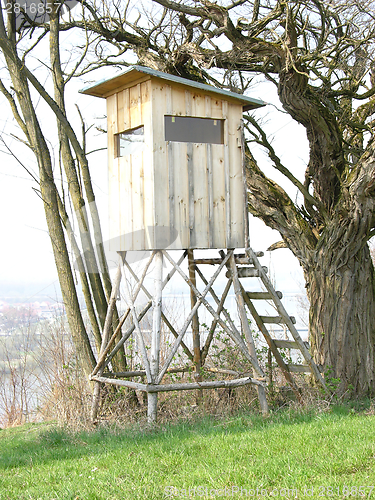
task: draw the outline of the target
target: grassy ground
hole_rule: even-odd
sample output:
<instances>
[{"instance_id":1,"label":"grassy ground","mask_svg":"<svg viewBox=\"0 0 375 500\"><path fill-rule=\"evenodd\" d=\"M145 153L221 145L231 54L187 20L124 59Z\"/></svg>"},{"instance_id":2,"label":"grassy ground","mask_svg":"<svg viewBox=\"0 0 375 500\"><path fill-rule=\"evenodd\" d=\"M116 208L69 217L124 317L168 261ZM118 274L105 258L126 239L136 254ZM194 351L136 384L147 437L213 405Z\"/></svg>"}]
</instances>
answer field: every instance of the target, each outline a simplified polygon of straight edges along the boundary
<instances>
[{"instance_id":1,"label":"grassy ground","mask_svg":"<svg viewBox=\"0 0 375 500\"><path fill-rule=\"evenodd\" d=\"M332 408L326 412L306 411L302 412L282 411L272 414L268 419L244 413L221 420L208 417L188 423L182 422L161 427L153 431L133 427L121 430L101 429L73 434L50 425L29 425L0 431L0 500L40 499L121 500L184 498L314 498L375 498L375 436L375 417L372 412L358 411L341 406Z\"/></svg>"}]
</instances>

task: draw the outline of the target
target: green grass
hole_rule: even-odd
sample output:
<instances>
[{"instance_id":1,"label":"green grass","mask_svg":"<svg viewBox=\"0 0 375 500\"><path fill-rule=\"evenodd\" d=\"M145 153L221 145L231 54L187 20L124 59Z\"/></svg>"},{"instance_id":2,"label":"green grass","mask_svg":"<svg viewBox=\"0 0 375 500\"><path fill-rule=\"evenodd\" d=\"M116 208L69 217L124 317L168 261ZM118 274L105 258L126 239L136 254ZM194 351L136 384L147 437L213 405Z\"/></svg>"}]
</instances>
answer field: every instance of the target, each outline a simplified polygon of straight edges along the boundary
<instances>
[{"instance_id":1,"label":"green grass","mask_svg":"<svg viewBox=\"0 0 375 500\"><path fill-rule=\"evenodd\" d=\"M101 428L94 432L82 432L74 434L47 424L25 426L0 431L0 500L30 499L123 500L181 498L341 498L375 498L375 488L370 497L371 486L375 485L375 417L343 407L335 407L326 413L293 413L289 411L279 412L266 419L256 415L244 414L222 420L207 417L194 422L172 424L153 431L131 428L121 431ZM359 488L364 486L365 496L361 495Z\"/></svg>"}]
</instances>

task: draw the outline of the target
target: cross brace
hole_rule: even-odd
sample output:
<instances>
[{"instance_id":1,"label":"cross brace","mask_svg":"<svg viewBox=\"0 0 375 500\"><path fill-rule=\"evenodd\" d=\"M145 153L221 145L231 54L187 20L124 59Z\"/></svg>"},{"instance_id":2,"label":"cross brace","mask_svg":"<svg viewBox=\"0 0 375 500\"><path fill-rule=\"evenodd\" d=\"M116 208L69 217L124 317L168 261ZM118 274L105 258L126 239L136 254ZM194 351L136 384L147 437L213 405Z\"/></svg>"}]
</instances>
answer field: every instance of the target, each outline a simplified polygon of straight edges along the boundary
<instances>
[{"instance_id":1,"label":"cross brace","mask_svg":"<svg viewBox=\"0 0 375 500\"><path fill-rule=\"evenodd\" d=\"M101 384L108 383L143 391L148 394L148 416L150 423L156 420L157 392L225 387L237 387L252 383L257 389L261 408L264 415L269 411L265 393L266 377L257 359L256 348L246 313L247 308L265 339L287 381L300 400L300 391L292 375L296 368L285 363L279 351L289 342L288 347L299 349L307 364L308 369L323 388L327 390L324 380L294 325L294 318L289 317L281 301L282 294L275 291L266 273L266 269L260 265L257 254L249 247L244 254L235 254L233 249L219 252L220 258L194 259L193 250L185 251L176 263L169 251L159 250L152 252L139 278L126 259L126 252L119 253L119 265L110 300L97 364L91 376L95 384L92 412L93 421L97 419ZM230 337L249 363L254 376L240 374L233 371L207 366L207 356L218 325ZM163 311L163 290L175 273L179 274L191 290L191 309L179 330ZM111 372L111 359L124 346L135 330L143 368L122 373ZM110 330L115 300L119 293L121 278L124 286L126 307L118 326L110 337ZM277 322L287 325L294 341L282 341L273 339L265 324ZM212 323L204 344L200 338L198 310L203 305L212 316ZM195 382L170 384L162 383L166 373L187 371L193 369ZM225 307L225 301L232 285L234 290L241 327L240 332ZM162 323L176 338L167 351L164 361L160 366L160 350ZM272 301L279 316L269 318L259 314L254 304L259 299ZM240 280L250 277L258 277L267 291L255 292L246 292ZM210 371L235 376L233 380L201 381L201 367ZM183 349L190 367L175 368L171 366L179 348ZM142 320L151 308L153 313L151 341L142 327ZM219 298L213 287L218 277L226 275L228 281ZM154 264L154 284L153 291L148 290L144 281ZM141 290L149 301L141 310L136 302ZM193 333L193 353L185 339L190 325ZM207 279L201 269L206 265L215 266L213 274ZM169 262L171 270L163 281L163 261ZM181 266L185 259L189 262L189 273L185 273ZM132 318L131 326L122 331L125 319ZM141 376L147 383L136 382L128 379ZM216 310L207 299L209 293L216 305ZM205 288L201 292L197 285L199 279ZM120 331L121 339L117 341ZM164 352L167 346L163 345Z\"/></svg>"}]
</instances>

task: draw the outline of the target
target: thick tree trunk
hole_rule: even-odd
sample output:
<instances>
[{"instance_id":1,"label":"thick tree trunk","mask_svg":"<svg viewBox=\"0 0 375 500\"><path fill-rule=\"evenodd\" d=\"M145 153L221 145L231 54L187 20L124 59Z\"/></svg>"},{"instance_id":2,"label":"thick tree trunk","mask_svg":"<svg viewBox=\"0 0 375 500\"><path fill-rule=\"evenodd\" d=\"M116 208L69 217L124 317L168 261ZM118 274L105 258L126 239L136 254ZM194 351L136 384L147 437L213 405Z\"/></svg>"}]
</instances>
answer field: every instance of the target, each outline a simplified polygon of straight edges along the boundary
<instances>
[{"instance_id":1,"label":"thick tree trunk","mask_svg":"<svg viewBox=\"0 0 375 500\"><path fill-rule=\"evenodd\" d=\"M375 394L374 365L375 324L374 269L367 244L349 259L343 266L338 263L334 270L332 264L335 260L335 254L328 255L323 252L317 255L316 263L305 273L307 284L307 291L310 302L310 341L316 363L324 367L326 380L342 394L348 390L348 394L365 395ZM337 257L340 252L335 252Z\"/></svg>"}]
</instances>

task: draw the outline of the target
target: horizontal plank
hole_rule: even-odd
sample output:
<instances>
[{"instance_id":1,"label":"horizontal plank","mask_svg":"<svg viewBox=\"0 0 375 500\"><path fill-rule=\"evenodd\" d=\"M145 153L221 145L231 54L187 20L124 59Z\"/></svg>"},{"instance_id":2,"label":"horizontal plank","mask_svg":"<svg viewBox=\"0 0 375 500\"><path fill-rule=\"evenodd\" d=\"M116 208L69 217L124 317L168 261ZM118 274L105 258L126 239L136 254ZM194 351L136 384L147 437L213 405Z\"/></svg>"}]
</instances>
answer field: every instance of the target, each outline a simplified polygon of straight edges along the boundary
<instances>
[{"instance_id":1,"label":"horizontal plank","mask_svg":"<svg viewBox=\"0 0 375 500\"><path fill-rule=\"evenodd\" d=\"M295 349L299 350L300 349L298 343L294 341L288 340L284 340L272 339L274 342L276 346L276 347L281 348ZM308 350L310 347L310 346L308 342L304 342L304 343Z\"/></svg>"},{"instance_id":2,"label":"horizontal plank","mask_svg":"<svg viewBox=\"0 0 375 500\"><path fill-rule=\"evenodd\" d=\"M146 391L147 385L145 384L136 383L131 381L124 380L112 379L107 377L91 376L90 379L97 382L106 383L123 387L126 387L131 388L137 390Z\"/></svg>"},{"instance_id":3,"label":"horizontal plank","mask_svg":"<svg viewBox=\"0 0 375 500\"><path fill-rule=\"evenodd\" d=\"M268 292L251 292L247 291L246 293L248 297L252 300L272 300L272 295ZM278 291L276 293L279 298L282 299L283 295L282 292Z\"/></svg>"},{"instance_id":4,"label":"horizontal plank","mask_svg":"<svg viewBox=\"0 0 375 500\"><path fill-rule=\"evenodd\" d=\"M284 324L284 321L282 317L280 316L260 316L261 320L266 324ZM296 320L294 316L290 316L290 319L293 324L297 323L296 322Z\"/></svg>"},{"instance_id":5,"label":"horizontal plank","mask_svg":"<svg viewBox=\"0 0 375 500\"><path fill-rule=\"evenodd\" d=\"M219 258L204 258L200 259L195 259L194 262L196 264L201 264L214 265L221 264L221 263L223 259ZM249 263L247 258L238 258L236 259L235 260L236 264L238 264L245 265Z\"/></svg>"},{"instance_id":6,"label":"horizontal plank","mask_svg":"<svg viewBox=\"0 0 375 500\"><path fill-rule=\"evenodd\" d=\"M242 267L238 268L238 277L240 278L255 277L259 277L259 271L254 267ZM268 268L264 266L262 266L262 267L263 271L267 274ZM226 277L229 278L231 277L231 273L229 270L226 274Z\"/></svg>"},{"instance_id":7,"label":"horizontal plank","mask_svg":"<svg viewBox=\"0 0 375 500\"><path fill-rule=\"evenodd\" d=\"M264 380L256 379L249 377L240 378L240 379L216 381L189 383L165 384L160 384L156 385L150 384L142 384L124 380L112 379L105 377L94 376L90 379L102 383L107 383L120 386L132 388L136 390L140 390L149 393L174 391L185 390L206 389L210 389L226 387L238 387L250 384L264 386L265 384Z\"/></svg>"},{"instance_id":8,"label":"horizontal plank","mask_svg":"<svg viewBox=\"0 0 375 500\"><path fill-rule=\"evenodd\" d=\"M103 373L103 376L106 376L118 378L124 378L141 377L146 376L146 372L144 370L141 370L137 371L115 372L107 372ZM192 371L194 371L194 366L189 366L185 367L168 368L166 373L182 373Z\"/></svg>"},{"instance_id":9,"label":"horizontal plank","mask_svg":"<svg viewBox=\"0 0 375 500\"><path fill-rule=\"evenodd\" d=\"M288 366L290 372L301 373L311 373L310 367L307 365L287 365L287 368Z\"/></svg>"},{"instance_id":10,"label":"horizontal plank","mask_svg":"<svg viewBox=\"0 0 375 500\"><path fill-rule=\"evenodd\" d=\"M290 364L286 366L288 367L290 372L301 373L311 373L311 369L310 368L308 365L298 365ZM317 368L320 373L323 373L323 371L322 367L317 365Z\"/></svg>"},{"instance_id":11,"label":"horizontal plank","mask_svg":"<svg viewBox=\"0 0 375 500\"><path fill-rule=\"evenodd\" d=\"M185 383L169 384L162 384L156 385L148 384L147 387L146 392L154 393L155 392L164 392L184 390L206 389L210 389L226 387L238 387L243 386L249 384L264 386L265 384L263 380L256 379L249 377L245 377L245 378L230 380L215 381L205 382Z\"/></svg>"},{"instance_id":12,"label":"horizontal plank","mask_svg":"<svg viewBox=\"0 0 375 500\"><path fill-rule=\"evenodd\" d=\"M240 254L234 254L235 258L243 258L245 257L249 259L247 260L251 260L246 254L242 253ZM254 252L256 256L257 257L259 258L264 256L264 252L260 251L256 252Z\"/></svg>"}]
</instances>

